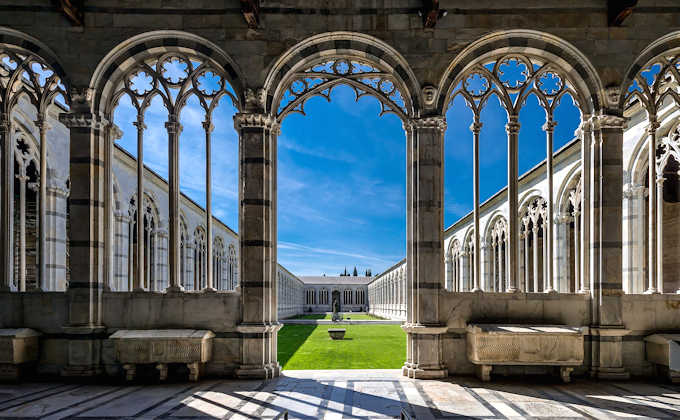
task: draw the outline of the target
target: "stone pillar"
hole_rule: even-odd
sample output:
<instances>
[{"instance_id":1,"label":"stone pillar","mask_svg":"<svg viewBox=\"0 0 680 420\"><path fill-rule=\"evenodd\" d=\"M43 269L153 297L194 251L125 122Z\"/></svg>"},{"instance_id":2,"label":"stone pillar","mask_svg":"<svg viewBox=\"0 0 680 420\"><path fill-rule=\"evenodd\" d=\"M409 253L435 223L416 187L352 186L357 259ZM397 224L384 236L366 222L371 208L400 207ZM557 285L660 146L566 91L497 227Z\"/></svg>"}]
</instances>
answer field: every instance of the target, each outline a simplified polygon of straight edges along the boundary
<instances>
[{"instance_id":1,"label":"stone pillar","mask_svg":"<svg viewBox=\"0 0 680 420\"><path fill-rule=\"evenodd\" d=\"M592 279L590 270L591 226L590 220L591 216L590 205L591 201L591 185L590 181L592 176L591 162L592 146L595 140L593 130L594 122L589 115L583 115L583 121L578 131L581 138L581 165L582 173L581 180L582 188L581 211L581 251L580 255L581 265L581 272L580 276L582 285L581 293L590 293Z\"/></svg>"},{"instance_id":2,"label":"stone pillar","mask_svg":"<svg viewBox=\"0 0 680 420\"><path fill-rule=\"evenodd\" d=\"M168 200L169 204L168 221L169 240L168 243L168 259L169 281L168 292L182 292L184 289L180 282L181 277L180 272L180 244L181 240L180 209L179 158L179 139L182 128L177 115L170 114L165 125L168 135L168 158L169 162L168 173ZM185 253L188 245L185 242Z\"/></svg>"},{"instance_id":3,"label":"stone pillar","mask_svg":"<svg viewBox=\"0 0 680 420\"><path fill-rule=\"evenodd\" d=\"M212 195L211 158L211 133L215 127L211 124L210 114L206 114L206 120L202 123L205 133L206 161L205 171L206 175L206 250L206 257L207 261L206 268L206 286L205 291L215 291L213 280L213 246L212 223Z\"/></svg>"},{"instance_id":4,"label":"stone pillar","mask_svg":"<svg viewBox=\"0 0 680 420\"><path fill-rule=\"evenodd\" d=\"M39 242L38 253L39 257L38 266L37 288L44 290L49 290L47 270L47 246L46 241L48 236L47 225L47 187L49 182L47 164L47 143L46 134L49 127L46 121L44 114L39 114L35 124L38 129L40 138L40 180L38 204L38 222Z\"/></svg>"},{"instance_id":5,"label":"stone pillar","mask_svg":"<svg viewBox=\"0 0 680 420\"><path fill-rule=\"evenodd\" d=\"M48 219L49 224L48 231L50 235L47 240L49 244L47 255L47 265L55 268L47 270L47 278L48 290L53 291L66 291L66 247L67 245L65 239L67 235L66 228L66 219L67 215L66 211L69 192L65 189L66 182L63 180L56 185L48 186L48 207L51 213ZM52 182L57 182L53 178Z\"/></svg>"},{"instance_id":6,"label":"stone pillar","mask_svg":"<svg viewBox=\"0 0 680 420\"><path fill-rule=\"evenodd\" d=\"M25 174L25 168L21 168L21 174L16 176L19 181L19 262L19 286L18 288L20 292L26 292L26 186L28 178Z\"/></svg>"},{"instance_id":7,"label":"stone pillar","mask_svg":"<svg viewBox=\"0 0 680 420\"><path fill-rule=\"evenodd\" d=\"M529 292L530 281L529 270L529 233L529 220L528 215L522 218L524 230L524 240L523 244L524 254L524 285L523 292Z\"/></svg>"},{"instance_id":8,"label":"stone pillar","mask_svg":"<svg viewBox=\"0 0 680 420\"><path fill-rule=\"evenodd\" d=\"M562 293L570 293L569 285L570 275L570 269L575 269L578 263L570 268L569 263L570 250L569 243L569 225L572 219L568 213L557 213L554 220L555 228L554 232L555 236L555 252L554 256L556 261L555 267L556 273L555 272L554 287L555 291ZM575 282L575 291L579 287ZM574 280L577 280L577 275Z\"/></svg>"},{"instance_id":9,"label":"stone pillar","mask_svg":"<svg viewBox=\"0 0 680 420\"><path fill-rule=\"evenodd\" d=\"M518 195L518 136L520 128L520 124L518 121L518 115L509 114L506 129L508 136L508 157L507 161L508 175L508 185L507 189L508 195L508 247L508 259L507 263L510 268L509 273L507 292L511 293L517 291L518 255L519 244Z\"/></svg>"},{"instance_id":10,"label":"stone pillar","mask_svg":"<svg viewBox=\"0 0 680 420\"><path fill-rule=\"evenodd\" d=\"M0 135L2 142L2 175L1 173L2 182L0 187L2 188L1 213L2 219L0 223L0 257L2 258L0 268L0 291L9 291L13 289L14 242L13 237L14 213L14 149L11 126L10 114L0 113Z\"/></svg>"},{"instance_id":11,"label":"stone pillar","mask_svg":"<svg viewBox=\"0 0 680 420\"><path fill-rule=\"evenodd\" d=\"M580 276L581 272L581 262L580 258L581 248L581 240L580 211L576 210L573 212L574 228L574 269L575 287L574 291L579 292L582 288L582 280Z\"/></svg>"},{"instance_id":12,"label":"stone pillar","mask_svg":"<svg viewBox=\"0 0 680 420\"><path fill-rule=\"evenodd\" d=\"M276 216L273 205L276 199L275 158L276 140L274 131L276 122L269 115L258 113L240 113L234 116L235 127L239 133L240 179L240 202L239 231L241 243L241 260L242 274L241 285L242 315L241 324L236 327L242 338L241 364L237 370L237 376L245 378L267 378L278 375L280 368L276 360L275 345L271 341L276 339L276 334L280 326L271 312L276 310L274 295L276 286L272 276L276 269L276 256L272 250L276 248L275 225Z\"/></svg>"},{"instance_id":13,"label":"stone pillar","mask_svg":"<svg viewBox=\"0 0 680 420\"><path fill-rule=\"evenodd\" d=\"M442 336L447 330L446 325L441 325L439 317L439 296L444 277L443 238L443 136L446 126L444 118L440 116L433 116L409 121L407 129L407 176L407 264L409 270L408 285L412 300L409 310L409 319L402 327L407 334L407 359L403 369L404 375L414 378L439 378L447 376L448 372L442 358Z\"/></svg>"},{"instance_id":14,"label":"stone pillar","mask_svg":"<svg viewBox=\"0 0 680 420\"><path fill-rule=\"evenodd\" d=\"M539 229L537 220L534 220L532 227L532 249L533 253L532 264L533 284L533 288L532 292L536 293L539 291L538 286L539 273L538 268L539 267L538 263L539 259L538 248L539 241L538 234Z\"/></svg>"},{"instance_id":15,"label":"stone pillar","mask_svg":"<svg viewBox=\"0 0 680 420\"><path fill-rule=\"evenodd\" d=\"M646 293L651 294L661 292L656 285L658 285L656 268L658 267L657 262L657 234L659 226L662 222L657 220L657 204L658 198L656 184L658 176L657 174L656 151L656 131L660 125L655 119L650 118L650 124L647 130L648 137L648 172L649 200L648 221L649 237L648 250L649 254L648 267L648 287Z\"/></svg>"},{"instance_id":16,"label":"stone pillar","mask_svg":"<svg viewBox=\"0 0 680 420\"><path fill-rule=\"evenodd\" d=\"M596 118L591 146L590 174L589 183L592 196L588 203L590 215L590 241L591 245L590 262L592 289L591 293L593 306L591 334L592 338L591 376L602 379L626 379L630 374L623 368L622 353L622 337L628 332L624 328L622 317L622 193L623 187L622 183L623 131L625 119L615 115L601 115Z\"/></svg>"},{"instance_id":17,"label":"stone pillar","mask_svg":"<svg viewBox=\"0 0 680 420\"><path fill-rule=\"evenodd\" d=\"M69 341L67 366L60 372L65 376L92 376L101 373L100 356L101 342L98 335L106 330L101 321L101 298L104 285L104 243L106 239L104 227L105 177L104 165L105 153L103 129L108 123L105 119L88 111L89 105L78 100L70 105L73 112L60 114L60 121L70 129L70 227L70 263L71 275L67 292L69 308L68 323L63 329L66 336L74 336ZM77 94L74 98L83 98L87 95Z\"/></svg>"},{"instance_id":18,"label":"stone pillar","mask_svg":"<svg viewBox=\"0 0 680 420\"><path fill-rule=\"evenodd\" d=\"M657 289L658 293L664 293L664 282L663 273L664 269L663 264L663 210L664 203L663 192L663 184L665 179L661 174L657 174L656 185L656 192L657 204L656 208L657 214L657 222L656 249L657 257L656 255L657 269Z\"/></svg>"},{"instance_id":19,"label":"stone pillar","mask_svg":"<svg viewBox=\"0 0 680 420\"><path fill-rule=\"evenodd\" d=\"M481 274L480 265L481 261L480 232L480 218L479 209L480 205L479 190L479 140L482 124L479 120L479 115L475 112L475 120L470 128L473 133L473 227L474 255L473 260L474 264L473 269L473 283L471 291L476 292L482 291L480 286L481 280Z\"/></svg>"},{"instance_id":20,"label":"stone pillar","mask_svg":"<svg viewBox=\"0 0 680 420\"><path fill-rule=\"evenodd\" d=\"M453 276L454 272L453 265L453 257L451 253L447 253L446 260L446 284L445 289L449 291L453 291Z\"/></svg>"},{"instance_id":21,"label":"stone pillar","mask_svg":"<svg viewBox=\"0 0 680 420\"><path fill-rule=\"evenodd\" d=\"M556 292L554 280L554 252L553 211L554 202L553 179L553 140L554 128L557 124L550 115L546 123L544 124L543 129L546 133L546 163L547 185L547 195L546 218L544 237L546 244L546 248L545 271L547 276L546 281L547 287L545 292Z\"/></svg>"}]
</instances>

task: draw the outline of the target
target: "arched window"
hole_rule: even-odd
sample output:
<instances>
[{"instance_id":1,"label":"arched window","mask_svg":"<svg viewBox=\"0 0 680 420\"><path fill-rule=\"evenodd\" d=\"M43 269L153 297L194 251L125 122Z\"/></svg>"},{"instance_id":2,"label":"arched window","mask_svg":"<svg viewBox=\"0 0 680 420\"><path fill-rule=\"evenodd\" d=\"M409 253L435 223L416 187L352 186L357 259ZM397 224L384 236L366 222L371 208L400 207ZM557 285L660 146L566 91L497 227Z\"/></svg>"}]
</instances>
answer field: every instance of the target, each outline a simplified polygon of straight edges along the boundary
<instances>
[{"instance_id":1,"label":"arched window","mask_svg":"<svg viewBox=\"0 0 680 420\"><path fill-rule=\"evenodd\" d=\"M503 217L496 217L490 224L486 240L486 247L488 266L488 274L484 290L494 292L506 292L508 285L507 244L507 223Z\"/></svg>"},{"instance_id":2,"label":"arched window","mask_svg":"<svg viewBox=\"0 0 680 420\"><path fill-rule=\"evenodd\" d=\"M156 291L160 290L159 277L159 255L158 216L154 202L150 196L146 195L141 205L142 222L138 224L138 218L137 195L130 199L129 215L130 219L127 250L128 274L127 290L145 290ZM141 236L137 236L140 230L138 226L142 226Z\"/></svg>"},{"instance_id":3,"label":"arched window","mask_svg":"<svg viewBox=\"0 0 680 420\"><path fill-rule=\"evenodd\" d=\"M226 290L226 252L224 242L221 237L217 236L214 240L213 247L213 269L214 287L218 290Z\"/></svg>"},{"instance_id":4,"label":"arched window","mask_svg":"<svg viewBox=\"0 0 680 420\"><path fill-rule=\"evenodd\" d=\"M447 278L446 289L450 291L462 291L462 270L463 256L460 241L457 239L453 239L450 244L447 254L446 265L447 263Z\"/></svg>"},{"instance_id":5,"label":"arched window","mask_svg":"<svg viewBox=\"0 0 680 420\"><path fill-rule=\"evenodd\" d=\"M233 244L230 243L228 253L229 253L228 258L228 270L227 274L228 282L228 290L234 290L238 285L237 269L237 265L236 250Z\"/></svg>"},{"instance_id":6,"label":"arched window","mask_svg":"<svg viewBox=\"0 0 680 420\"><path fill-rule=\"evenodd\" d=\"M524 270L521 289L527 292L537 292L546 291L549 286L547 283L546 268L547 250L548 245L546 240L546 213L547 203L542 197L534 197L528 201L522 212L520 213L522 232L521 236L523 249L524 263Z\"/></svg>"},{"instance_id":7,"label":"arched window","mask_svg":"<svg viewBox=\"0 0 680 420\"><path fill-rule=\"evenodd\" d=\"M49 204L48 183L57 183L57 179L47 179L54 174L48 171L48 159L54 159L48 152L48 140L47 133L50 128L50 108L56 104L63 110L68 108L67 80L47 63L59 64L54 57L41 57L27 49L48 53L49 49L37 40L17 33L3 34L4 43L0 46L0 114L4 117L0 122L1 165L2 217L0 223L0 277L2 286L10 290L22 291L31 290L65 290L66 273L58 280L47 271L54 269L48 266L47 240L52 237L47 227L48 219L47 208ZM22 125L38 136L34 141L22 133ZM35 115L29 119L21 118L23 112ZM14 37L19 44L11 45Z\"/></svg>"},{"instance_id":8,"label":"arched window","mask_svg":"<svg viewBox=\"0 0 680 420\"><path fill-rule=\"evenodd\" d=\"M323 305L327 305L329 304L328 295L328 290L324 288L320 291L320 293L319 304Z\"/></svg>"},{"instance_id":9,"label":"arched window","mask_svg":"<svg viewBox=\"0 0 680 420\"><path fill-rule=\"evenodd\" d=\"M206 245L207 243L205 230L201 227L197 227L194 232L193 267L193 275L192 290L201 290L206 286L207 274Z\"/></svg>"},{"instance_id":10,"label":"arched window","mask_svg":"<svg viewBox=\"0 0 680 420\"><path fill-rule=\"evenodd\" d=\"M352 294L353 296L352 290L348 289L346 289L343 294L343 304L346 305L352 305L353 303Z\"/></svg>"}]
</instances>

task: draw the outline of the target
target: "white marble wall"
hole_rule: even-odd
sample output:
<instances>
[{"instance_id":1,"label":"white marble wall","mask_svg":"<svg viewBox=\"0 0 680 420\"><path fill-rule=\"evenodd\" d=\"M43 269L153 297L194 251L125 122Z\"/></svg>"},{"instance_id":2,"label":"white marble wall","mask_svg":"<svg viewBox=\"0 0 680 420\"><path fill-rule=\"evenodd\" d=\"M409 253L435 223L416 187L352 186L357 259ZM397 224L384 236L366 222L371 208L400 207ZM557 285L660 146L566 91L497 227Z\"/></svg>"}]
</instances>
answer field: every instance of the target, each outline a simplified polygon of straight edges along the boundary
<instances>
[{"instance_id":1,"label":"white marble wall","mask_svg":"<svg viewBox=\"0 0 680 420\"><path fill-rule=\"evenodd\" d=\"M368 286L368 301L369 313L391 319L406 320L406 263L403 259L402 261L391 267L381 274L376 277Z\"/></svg>"}]
</instances>

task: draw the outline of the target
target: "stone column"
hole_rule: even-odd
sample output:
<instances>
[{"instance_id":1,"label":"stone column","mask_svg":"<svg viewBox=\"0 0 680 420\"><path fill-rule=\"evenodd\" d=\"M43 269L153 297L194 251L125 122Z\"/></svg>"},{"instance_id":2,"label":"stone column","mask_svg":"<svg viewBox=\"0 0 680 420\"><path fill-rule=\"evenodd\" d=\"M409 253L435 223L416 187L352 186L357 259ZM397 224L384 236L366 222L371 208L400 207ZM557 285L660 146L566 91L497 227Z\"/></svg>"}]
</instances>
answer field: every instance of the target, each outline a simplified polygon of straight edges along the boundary
<instances>
[{"instance_id":1,"label":"stone column","mask_svg":"<svg viewBox=\"0 0 680 420\"><path fill-rule=\"evenodd\" d=\"M570 249L569 242L570 238L568 229L572 218L569 213L555 213L554 224L555 224L554 235L555 250L554 257L556 262L555 267L554 287L555 291L562 293L570 293L569 283L570 270L576 268L573 266L569 267L569 262ZM574 290L577 290L577 284Z\"/></svg>"},{"instance_id":2,"label":"stone column","mask_svg":"<svg viewBox=\"0 0 680 420\"><path fill-rule=\"evenodd\" d=\"M19 271L19 292L26 292L26 185L28 178L25 174L25 168L21 168L21 174L15 177L19 180Z\"/></svg>"},{"instance_id":3,"label":"stone column","mask_svg":"<svg viewBox=\"0 0 680 420\"><path fill-rule=\"evenodd\" d=\"M66 210L69 191L65 188L66 182L62 180L56 185L52 185L48 187L48 197L49 203L48 207L51 214L48 218L49 223L48 232L50 232L48 239L49 244L47 255L47 264L56 268L47 270L48 275L47 282L49 291L66 291L66 263L67 245L65 240L66 236L66 228L67 214ZM53 178L52 182L57 182Z\"/></svg>"},{"instance_id":4,"label":"stone column","mask_svg":"<svg viewBox=\"0 0 680 420\"><path fill-rule=\"evenodd\" d=\"M48 235L46 220L47 220L47 187L49 182L47 164L47 144L46 133L49 128L44 114L39 114L35 124L38 129L40 138L40 180L38 204L38 222L39 242L38 253L39 257L38 266L37 288L44 290L50 290L47 281L48 278L46 261L47 257L47 247L46 242Z\"/></svg>"},{"instance_id":5,"label":"stone column","mask_svg":"<svg viewBox=\"0 0 680 420\"><path fill-rule=\"evenodd\" d=\"M657 266L657 289L658 293L664 293L664 282L663 273L664 269L663 264L663 208L664 204L663 191L663 184L665 179L661 174L657 174L656 185L656 194L657 204L656 208L657 212L657 221L656 250L657 254L656 258Z\"/></svg>"},{"instance_id":6,"label":"stone column","mask_svg":"<svg viewBox=\"0 0 680 420\"><path fill-rule=\"evenodd\" d=\"M630 374L623 368L622 355L622 338L628 331L624 329L622 317L622 189L623 131L625 119L615 115L600 115L595 120L593 141L591 145L590 176L587 180L591 187L592 199L588 202L590 215L591 268L592 293L592 324L591 331L592 339L591 376L602 379L626 379Z\"/></svg>"},{"instance_id":7,"label":"stone column","mask_svg":"<svg viewBox=\"0 0 680 420\"><path fill-rule=\"evenodd\" d=\"M524 287L523 292L529 292L530 281L529 272L530 274L529 267L529 218L525 216L522 220L524 228Z\"/></svg>"},{"instance_id":8,"label":"stone column","mask_svg":"<svg viewBox=\"0 0 680 420\"><path fill-rule=\"evenodd\" d=\"M67 293L69 309L67 325L63 329L65 335L74 337L69 342L67 366L60 372L65 376L94 376L101 372L99 334L106 330L101 321L101 298L104 285L104 243L106 239L104 227L105 177L104 165L105 153L103 129L108 123L104 118L89 112L89 105L82 100L88 95L77 93L71 106L72 112L60 114L60 120L70 131L70 226L70 263L71 275Z\"/></svg>"},{"instance_id":9,"label":"stone column","mask_svg":"<svg viewBox=\"0 0 680 420\"><path fill-rule=\"evenodd\" d=\"M508 242L508 264L510 268L509 273L509 283L507 291L511 293L517 291L518 255L519 242L518 203L518 135L520 128L520 124L518 121L518 115L510 114L508 117L508 122L506 126L506 131L508 135L508 189Z\"/></svg>"},{"instance_id":10,"label":"stone column","mask_svg":"<svg viewBox=\"0 0 680 420\"><path fill-rule=\"evenodd\" d=\"M447 253L446 260L446 284L445 289L449 291L453 291L453 275L454 271L453 266L453 256L449 253Z\"/></svg>"},{"instance_id":11,"label":"stone column","mask_svg":"<svg viewBox=\"0 0 680 420\"><path fill-rule=\"evenodd\" d=\"M498 274L497 263L497 257L496 240L492 236L491 243L491 256L490 260L491 270L491 274L488 291L491 292L496 292L496 283L497 283L496 279Z\"/></svg>"},{"instance_id":12,"label":"stone column","mask_svg":"<svg viewBox=\"0 0 680 420\"><path fill-rule=\"evenodd\" d=\"M207 272L206 286L205 291L215 291L213 280L213 267L212 263L213 259L212 213L212 205L211 200L212 196L211 192L212 188L211 165L211 132L213 131L214 127L211 122L210 115L206 113L206 120L202 123L205 133L206 161L205 174L206 172L206 256L207 262L206 266Z\"/></svg>"},{"instance_id":13,"label":"stone column","mask_svg":"<svg viewBox=\"0 0 680 420\"><path fill-rule=\"evenodd\" d=\"M533 292L538 292L538 278L539 280L538 271L538 263L539 259L538 248L538 232L539 228L536 220L534 220L532 227L532 243L533 259L532 263L533 285Z\"/></svg>"},{"instance_id":14,"label":"stone column","mask_svg":"<svg viewBox=\"0 0 680 420\"><path fill-rule=\"evenodd\" d=\"M591 225L590 221L591 215L590 209L591 197L591 185L590 181L592 176L591 162L592 146L595 140L593 129L594 123L590 115L584 115L582 123L578 131L581 138L582 197L581 202L581 252L580 256L581 266L581 272L580 276L582 284L582 293L590 293L592 279L590 275L590 261L591 235L590 237Z\"/></svg>"},{"instance_id":15,"label":"stone column","mask_svg":"<svg viewBox=\"0 0 680 420\"><path fill-rule=\"evenodd\" d=\"M480 287L481 278L480 267L481 258L480 235L480 220L479 209L480 205L479 190L479 140L482 124L479 120L479 115L475 112L475 120L469 129L473 132L473 225L474 255L473 278L472 292L478 292L482 291Z\"/></svg>"},{"instance_id":16,"label":"stone column","mask_svg":"<svg viewBox=\"0 0 680 420\"><path fill-rule=\"evenodd\" d=\"M574 228L574 262L575 292L581 291L582 289L580 273L581 271L581 262L580 257L581 239L580 235L581 231L580 222L580 211L576 210L573 212Z\"/></svg>"},{"instance_id":17,"label":"stone column","mask_svg":"<svg viewBox=\"0 0 680 420\"><path fill-rule=\"evenodd\" d=\"M441 325L439 317L439 296L444 277L443 238L443 136L446 126L444 118L440 115L410 120L408 130L412 131L407 137L407 239L407 265L409 269L409 282L413 295L413 303L408 320L402 327L407 334L407 360L403 369L403 374L413 378L440 378L448 375L448 371L443 361L442 352L442 336L447 330L446 325Z\"/></svg>"},{"instance_id":18,"label":"stone column","mask_svg":"<svg viewBox=\"0 0 680 420\"><path fill-rule=\"evenodd\" d=\"M180 195L179 172L179 139L182 128L177 115L169 114L168 120L165 124L168 134L168 158L169 162L168 173L168 199L169 203L168 222L169 239L168 244L168 265L169 281L168 292L182 292L184 289L180 282L181 277L180 272L180 244L181 238L180 215ZM185 253L187 247L185 242Z\"/></svg>"},{"instance_id":19,"label":"stone column","mask_svg":"<svg viewBox=\"0 0 680 420\"><path fill-rule=\"evenodd\" d=\"M1 211L2 219L0 225L0 249L2 261L0 267L0 291L9 291L13 289L14 242L13 237L14 213L14 148L12 136L11 123L9 114L0 113L0 136L2 140L2 181L1 186L2 190Z\"/></svg>"},{"instance_id":20,"label":"stone column","mask_svg":"<svg viewBox=\"0 0 680 420\"><path fill-rule=\"evenodd\" d=\"M144 174L143 151L143 133L146 128L141 111L139 111L136 122L133 122L137 129L137 181L136 222L137 250L136 248L137 265L133 280L133 291L140 291L144 290L145 274L145 253L148 249L144 243L144 217L145 213L144 202Z\"/></svg>"},{"instance_id":21,"label":"stone column","mask_svg":"<svg viewBox=\"0 0 680 420\"><path fill-rule=\"evenodd\" d=\"M236 327L242 338L241 364L237 370L237 376L245 378L268 378L278 375L280 368L276 360L275 345L271 341L276 339L276 333L280 327L275 317L271 317L272 305L277 303L272 298L275 291L272 275L275 271L276 257L272 250L276 248L276 238L273 234L276 228L275 222L276 216L273 205L276 199L275 157L276 139L272 132L275 128L276 121L268 115L260 113L239 113L234 116L235 126L239 134L240 178L240 200L239 231L241 243L241 262L242 272L241 287L242 315L241 324Z\"/></svg>"},{"instance_id":22,"label":"stone column","mask_svg":"<svg viewBox=\"0 0 680 420\"><path fill-rule=\"evenodd\" d=\"M554 280L554 244L553 221L553 205L554 200L553 181L553 138L554 128L557 124L550 115L546 123L544 124L543 129L546 133L546 162L547 184L547 199L546 218L547 222L545 223L546 229L544 233L544 239L546 242L546 258L545 263L547 278L547 287L546 292L556 292Z\"/></svg>"},{"instance_id":23,"label":"stone column","mask_svg":"<svg viewBox=\"0 0 680 420\"><path fill-rule=\"evenodd\" d=\"M657 260L657 235L658 227L661 222L657 223L657 190L655 186L658 178L656 164L656 132L660 124L655 119L650 118L650 124L647 130L648 137L648 170L649 200L648 221L649 237L648 250L649 254L648 269L648 288L646 292L650 294L661 292L656 285L658 285L656 269L658 267Z\"/></svg>"}]
</instances>

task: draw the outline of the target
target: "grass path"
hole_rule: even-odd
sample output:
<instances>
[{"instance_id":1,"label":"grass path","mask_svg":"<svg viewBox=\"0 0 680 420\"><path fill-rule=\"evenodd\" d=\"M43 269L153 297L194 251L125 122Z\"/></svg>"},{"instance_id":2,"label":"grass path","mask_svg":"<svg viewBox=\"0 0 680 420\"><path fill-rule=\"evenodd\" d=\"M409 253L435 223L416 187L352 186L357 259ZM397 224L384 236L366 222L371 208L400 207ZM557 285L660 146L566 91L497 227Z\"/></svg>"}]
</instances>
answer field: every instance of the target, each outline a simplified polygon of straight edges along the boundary
<instances>
[{"instance_id":1,"label":"grass path","mask_svg":"<svg viewBox=\"0 0 680 420\"><path fill-rule=\"evenodd\" d=\"M339 326L329 325L286 325L278 332L278 360L284 369L396 369L401 368L405 360L406 352L406 336L399 325L344 325L347 331L344 340L330 340L327 330Z\"/></svg>"}]
</instances>

